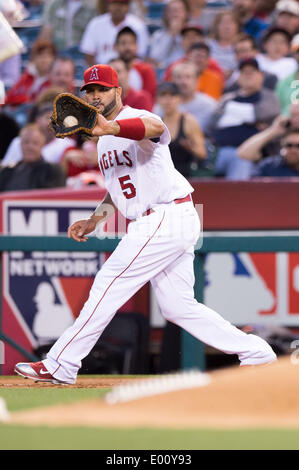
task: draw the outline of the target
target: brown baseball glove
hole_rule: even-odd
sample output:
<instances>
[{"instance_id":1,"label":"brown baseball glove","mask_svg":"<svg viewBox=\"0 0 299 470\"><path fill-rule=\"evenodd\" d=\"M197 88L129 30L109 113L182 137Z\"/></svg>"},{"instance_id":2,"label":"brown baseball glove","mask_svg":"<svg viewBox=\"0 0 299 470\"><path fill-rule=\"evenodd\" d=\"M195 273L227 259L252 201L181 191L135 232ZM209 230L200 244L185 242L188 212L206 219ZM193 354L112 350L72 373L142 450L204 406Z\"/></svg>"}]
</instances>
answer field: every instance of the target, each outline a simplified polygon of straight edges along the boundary
<instances>
[{"instance_id":1,"label":"brown baseball glove","mask_svg":"<svg viewBox=\"0 0 299 470\"><path fill-rule=\"evenodd\" d=\"M53 113L51 117L49 126L58 138L63 138L77 133L84 134L87 136L92 136L92 132L97 122L98 110L93 106L89 104L80 98L70 93L61 93L54 99L53 106Z\"/></svg>"}]
</instances>

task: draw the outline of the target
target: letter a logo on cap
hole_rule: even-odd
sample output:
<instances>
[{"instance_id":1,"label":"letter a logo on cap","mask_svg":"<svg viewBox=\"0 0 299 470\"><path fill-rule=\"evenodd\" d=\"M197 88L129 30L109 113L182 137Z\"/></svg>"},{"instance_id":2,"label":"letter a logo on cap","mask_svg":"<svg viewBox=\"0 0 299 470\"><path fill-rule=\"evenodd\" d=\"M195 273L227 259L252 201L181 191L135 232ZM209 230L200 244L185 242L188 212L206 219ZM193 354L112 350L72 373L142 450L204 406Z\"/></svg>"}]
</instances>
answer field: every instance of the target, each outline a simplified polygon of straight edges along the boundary
<instances>
[{"instance_id":1,"label":"letter a logo on cap","mask_svg":"<svg viewBox=\"0 0 299 470\"><path fill-rule=\"evenodd\" d=\"M91 71L89 79L89 81L95 80L99 80L98 73L98 71L96 67L94 67Z\"/></svg>"}]
</instances>

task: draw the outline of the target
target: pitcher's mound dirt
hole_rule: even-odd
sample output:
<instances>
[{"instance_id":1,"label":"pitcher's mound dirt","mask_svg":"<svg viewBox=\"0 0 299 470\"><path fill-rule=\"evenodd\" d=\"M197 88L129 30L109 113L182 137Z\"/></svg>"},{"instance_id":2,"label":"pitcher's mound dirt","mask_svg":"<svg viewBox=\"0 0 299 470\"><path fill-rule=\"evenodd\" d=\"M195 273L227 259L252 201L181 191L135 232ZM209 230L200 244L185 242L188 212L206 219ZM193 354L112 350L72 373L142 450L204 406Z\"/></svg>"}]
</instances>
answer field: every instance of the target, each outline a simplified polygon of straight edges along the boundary
<instances>
[{"instance_id":1,"label":"pitcher's mound dirt","mask_svg":"<svg viewBox=\"0 0 299 470\"><path fill-rule=\"evenodd\" d=\"M201 428L199 427L229 428L256 427L299 428L299 402L298 398L299 384L299 365L292 364L288 356L271 365L253 368L249 367L242 368L235 367L211 373L211 383L206 386L198 388L172 392L136 400L126 403L109 405L102 399L86 402L13 413L11 422L38 425L70 425L112 427L125 427Z\"/></svg>"}]
</instances>

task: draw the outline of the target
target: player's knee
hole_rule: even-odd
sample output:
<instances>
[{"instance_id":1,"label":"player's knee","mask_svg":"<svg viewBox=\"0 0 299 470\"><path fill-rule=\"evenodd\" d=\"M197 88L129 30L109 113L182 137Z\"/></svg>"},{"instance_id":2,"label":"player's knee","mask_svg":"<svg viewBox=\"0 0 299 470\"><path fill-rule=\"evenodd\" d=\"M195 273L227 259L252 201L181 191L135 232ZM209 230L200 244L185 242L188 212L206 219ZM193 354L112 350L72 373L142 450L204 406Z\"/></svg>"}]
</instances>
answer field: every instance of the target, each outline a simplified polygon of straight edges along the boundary
<instances>
[{"instance_id":1,"label":"player's knee","mask_svg":"<svg viewBox=\"0 0 299 470\"><path fill-rule=\"evenodd\" d=\"M179 323L181 321L188 320L196 318L198 319L205 315L203 309L207 309L204 305L199 303L194 299L189 299L183 303L173 303L166 308L162 308L162 313L166 320L171 321L175 323Z\"/></svg>"}]
</instances>

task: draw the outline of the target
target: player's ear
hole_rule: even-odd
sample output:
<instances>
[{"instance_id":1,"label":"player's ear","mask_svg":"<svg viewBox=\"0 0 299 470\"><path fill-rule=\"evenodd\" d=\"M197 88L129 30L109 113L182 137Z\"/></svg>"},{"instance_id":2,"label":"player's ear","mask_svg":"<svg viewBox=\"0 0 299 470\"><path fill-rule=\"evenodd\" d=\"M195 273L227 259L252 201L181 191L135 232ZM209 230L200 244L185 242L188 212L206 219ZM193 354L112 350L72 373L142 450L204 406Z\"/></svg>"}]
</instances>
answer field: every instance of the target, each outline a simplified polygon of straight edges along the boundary
<instances>
[{"instance_id":1,"label":"player's ear","mask_svg":"<svg viewBox=\"0 0 299 470\"><path fill-rule=\"evenodd\" d=\"M117 87L116 89L116 93L117 93L120 98L122 94L122 88L121 87Z\"/></svg>"}]
</instances>

